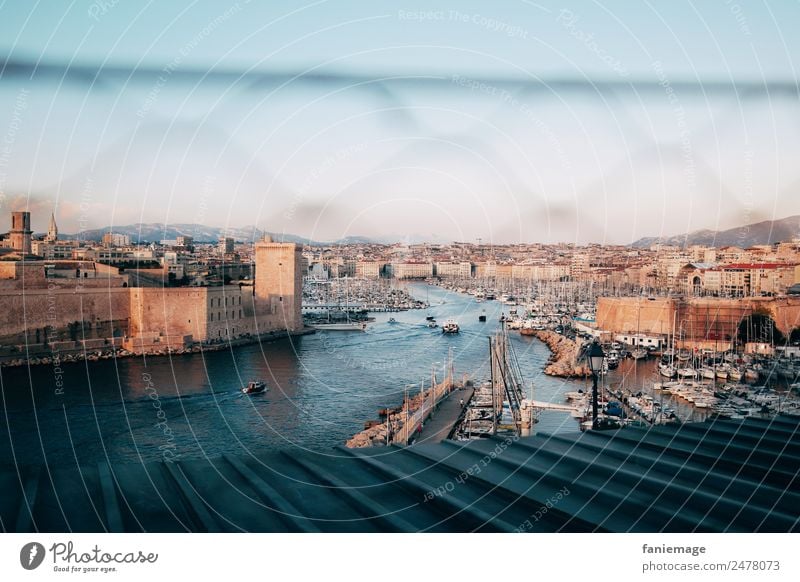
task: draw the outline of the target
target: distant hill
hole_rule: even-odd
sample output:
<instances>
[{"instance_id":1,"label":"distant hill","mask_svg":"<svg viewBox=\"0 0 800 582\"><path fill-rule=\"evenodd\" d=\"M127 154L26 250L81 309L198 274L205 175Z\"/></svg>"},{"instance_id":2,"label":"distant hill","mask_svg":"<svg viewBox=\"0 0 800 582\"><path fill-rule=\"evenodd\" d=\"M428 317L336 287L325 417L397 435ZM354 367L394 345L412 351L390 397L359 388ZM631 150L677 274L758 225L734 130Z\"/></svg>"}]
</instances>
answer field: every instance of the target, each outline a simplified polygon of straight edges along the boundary
<instances>
[{"instance_id":1,"label":"distant hill","mask_svg":"<svg viewBox=\"0 0 800 582\"><path fill-rule=\"evenodd\" d=\"M756 245L771 244L800 237L800 215L775 220L769 220L721 231L715 231L706 229L696 231L686 234L667 237L646 237L633 242L630 246L638 248L646 248L658 243L668 245L684 246L703 245L719 247L728 246L748 247Z\"/></svg>"},{"instance_id":2,"label":"distant hill","mask_svg":"<svg viewBox=\"0 0 800 582\"><path fill-rule=\"evenodd\" d=\"M253 226L238 228L227 228L213 227L197 224L178 224L143 223L139 224L125 225L88 230L80 233L80 240L100 241L105 233L112 232L129 236L132 243L147 242L157 242L163 240L173 240L180 236L192 236L197 243L216 243L221 236L233 237L237 242L260 240L265 234L269 234L277 241L316 245L324 244L298 235L278 233L267 233ZM78 239L78 234L59 234L59 238L66 239ZM356 239L360 242L370 242L367 237L347 237L351 239Z\"/></svg>"},{"instance_id":3,"label":"distant hill","mask_svg":"<svg viewBox=\"0 0 800 582\"><path fill-rule=\"evenodd\" d=\"M316 246L336 244L392 244L398 242L412 244L434 240L441 242L437 237L426 237L422 235L387 235L379 237L371 237L352 235L332 241L317 241L297 235L271 232L267 233L254 226L248 226L237 228L227 228L213 227L197 224L139 223L141 224L124 225L87 230L80 233L81 240L100 241L105 233L111 232L128 235L132 243L147 242L157 242L163 240L173 240L182 235L192 236L197 243L216 243L222 235L234 238L237 242L258 241L266 234L270 234L274 240ZM59 234L59 238L69 240L78 238L77 234Z\"/></svg>"}]
</instances>

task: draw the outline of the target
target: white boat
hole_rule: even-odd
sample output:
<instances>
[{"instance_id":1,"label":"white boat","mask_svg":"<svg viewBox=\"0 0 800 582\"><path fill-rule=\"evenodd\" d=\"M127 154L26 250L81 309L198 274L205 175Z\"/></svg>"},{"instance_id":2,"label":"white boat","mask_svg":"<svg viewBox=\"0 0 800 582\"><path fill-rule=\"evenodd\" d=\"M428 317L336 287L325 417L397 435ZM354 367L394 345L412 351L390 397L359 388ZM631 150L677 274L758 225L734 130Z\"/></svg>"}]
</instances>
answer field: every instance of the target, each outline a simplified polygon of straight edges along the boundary
<instances>
[{"instance_id":1,"label":"white boat","mask_svg":"<svg viewBox=\"0 0 800 582\"><path fill-rule=\"evenodd\" d=\"M743 375L741 371L735 368L731 368L729 372L729 376L731 380L735 382L739 382L742 378Z\"/></svg>"},{"instance_id":2,"label":"white boat","mask_svg":"<svg viewBox=\"0 0 800 582\"><path fill-rule=\"evenodd\" d=\"M638 360L642 359L647 358L648 354L648 353L647 349L639 347L639 348L634 349L631 353L631 355L634 360Z\"/></svg>"},{"instance_id":3,"label":"white boat","mask_svg":"<svg viewBox=\"0 0 800 582\"><path fill-rule=\"evenodd\" d=\"M450 319L445 321L445 322L442 326L442 333L447 334L452 334L459 333L460 329L458 323L454 320Z\"/></svg>"},{"instance_id":4,"label":"white boat","mask_svg":"<svg viewBox=\"0 0 800 582\"><path fill-rule=\"evenodd\" d=\"M267 386L265 382L253 380L248 383L248 385L242 388L241 391L244 394L258 394L266 392Z\"/></svg>"},{"instance_id":5,"label":"white boat","mask_svg":"<svg viewBox=\"0 0 800 582\"><path fill-rule=\"evenodd\" d=\"M708 379L713 380L715 376L715 372L713 368L707 367L702 367L699 371L701 376L706 379Z\"/></svg>"},{"instance_id":6,"label":"white boat","mask_svg":"<svg viewBox=\"0 0 800 582\"><path fill-rule=\"evenodd\" d=\"M682 368L678 368L677 373L679 377L684 378L691 378L693 379L697 377L697 372L694 368L688 367L684 367Z\"/></svg>"},{"instance_id":7,"label":"white boat","mask_svg":"<svg viewBox=\"0 0 800 582\"><path fill-rule=\"evenodd\" d=\"M721 366L717 368L716 367L715 373L717 378L724 380L728 380L728 368L726 367Z\"/></svg>"},{"instance_id":8,"label":"white boat","mask_svg":"<svg viewBox=\"0 0 800 582\"><path fill-rule=\"evenodd\" d=\"M663 376L667 378L671 378L675 377L676 373L674 366L663 364L659 364L659 373Z\"/></svg>"}]
</instances>

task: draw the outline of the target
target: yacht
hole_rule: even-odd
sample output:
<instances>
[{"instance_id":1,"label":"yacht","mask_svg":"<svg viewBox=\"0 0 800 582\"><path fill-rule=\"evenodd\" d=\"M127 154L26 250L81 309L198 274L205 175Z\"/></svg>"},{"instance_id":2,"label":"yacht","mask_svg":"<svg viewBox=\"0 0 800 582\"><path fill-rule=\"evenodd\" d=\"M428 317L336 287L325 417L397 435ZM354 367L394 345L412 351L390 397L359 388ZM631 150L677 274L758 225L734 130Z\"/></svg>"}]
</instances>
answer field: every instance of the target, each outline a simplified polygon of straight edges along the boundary
<instances>
[{"instance_id":1,"label":"yacht","mask_svg":"<svg viewBox=\"0 0 800 582\"><path fill-rule=\"evenodd\" d=\"M446 320L442 327L442 333L447 334L452 334L459 333L460 329L458 323L454 320L450 319Z\"/></svg>"},{"instance_id":2,"label":"yacht","mask_svg":"<svg viewBox=\"0 0 800 582\"><path fill-rule=\"evenodd\" d=\"M659 365L659 371L661 375L667 378L671 378L675 377L676 373L675 368L671 365L663 363Z\"/></svg>"}]
</instances>

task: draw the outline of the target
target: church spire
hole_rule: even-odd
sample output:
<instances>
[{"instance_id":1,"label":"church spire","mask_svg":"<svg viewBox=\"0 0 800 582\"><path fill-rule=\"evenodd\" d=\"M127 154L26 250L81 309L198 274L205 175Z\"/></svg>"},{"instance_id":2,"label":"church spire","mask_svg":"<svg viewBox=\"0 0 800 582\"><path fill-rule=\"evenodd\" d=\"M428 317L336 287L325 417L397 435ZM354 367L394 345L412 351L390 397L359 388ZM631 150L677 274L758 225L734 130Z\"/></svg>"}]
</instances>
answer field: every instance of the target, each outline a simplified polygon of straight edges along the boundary
<instances>
[{"instance_id":1,"label":"church spire","mask_svg":"<svg viewBox=\"0 0 800 582\"><path fill-rule=\"evenodd\" d=\"M47 236L47 240L53 242L57 240L58 234L58 230L55 219L54 214L55 213L51 213L51 217Z\"/></svg>"}]
</instances>

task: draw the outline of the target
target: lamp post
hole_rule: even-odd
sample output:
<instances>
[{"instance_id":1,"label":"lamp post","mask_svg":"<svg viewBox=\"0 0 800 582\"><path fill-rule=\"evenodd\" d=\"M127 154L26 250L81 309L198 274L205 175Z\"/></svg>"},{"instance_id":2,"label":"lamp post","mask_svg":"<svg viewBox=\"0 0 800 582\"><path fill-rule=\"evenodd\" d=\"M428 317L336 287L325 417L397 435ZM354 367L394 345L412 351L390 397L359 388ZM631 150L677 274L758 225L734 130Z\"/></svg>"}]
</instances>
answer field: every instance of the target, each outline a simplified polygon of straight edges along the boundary
<instances>
[{"instance_id":1,"label":"lamp post","mask_svg":"<svg viewBox=\"0 0 800 582\"><path fill-rule=\"evenodd\" d=\"M605 354L600 344L595 340L591 345L588 352L588 356L589 366L592 373L593 380L592 401L592 409L593 413L592 428L595 431L598 427L598 375L602 368Z\"/></svg>"}]
</instances>

